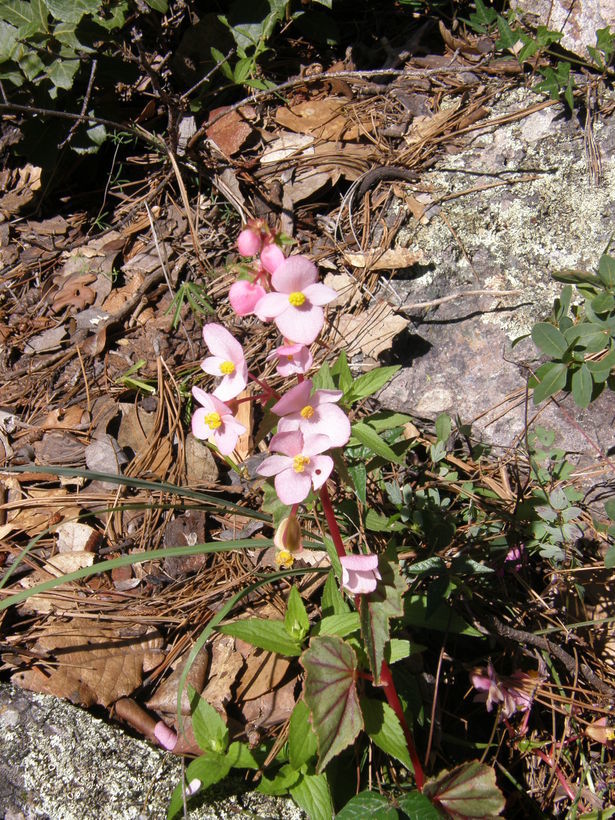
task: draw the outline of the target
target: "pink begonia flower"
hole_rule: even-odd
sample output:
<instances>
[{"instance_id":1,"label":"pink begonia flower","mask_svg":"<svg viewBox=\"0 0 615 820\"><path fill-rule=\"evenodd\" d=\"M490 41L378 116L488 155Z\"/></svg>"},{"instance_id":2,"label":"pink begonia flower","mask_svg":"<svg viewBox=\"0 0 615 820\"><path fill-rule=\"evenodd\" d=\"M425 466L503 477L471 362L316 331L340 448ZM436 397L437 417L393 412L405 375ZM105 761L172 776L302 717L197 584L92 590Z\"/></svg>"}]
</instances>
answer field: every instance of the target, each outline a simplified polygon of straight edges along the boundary
<instances>
[{"instance_id":1,"label":"pink begonia flower","mask_svg":"<svg viewBox=\"0 0 615 820\"><path fill-rule=\"evenodd\" d=\"M371 555L351 555L341 556L340 560L342 567L342 587L354 594L369 594L375 590L380 579L381 581L381 575L378 569L378 556L373 554Z\"/></svg>"},{"instance_id":2,"label":"pink begonia flower","mask_svg":"<svg viewBox=\"0 0 615 820\"><path fill-rule=\"evenodd\" d=\"M517 671L510 677L500 676L496 673L491 661L489 661L486 675L476 673L471 676L472 684L480 693L474 697L475 702L485 702L488 713L492 711L494 704L502 704L502 717L508 719L517 711L524 711L529 710L533 699L533 691L540 680L539 676L535 673L532 675Z\"/></svg>"},{"instance_id":3,"label":"pink begonia flower","mask_svg":"<svg viewBox=\"0 0 615 820\"><path fill-rule=\"evenodd\" d=\"M272 243L268 243L263 248L260 254L260 260L263 267L268 273L273 274L277 269L286 259L283 252L280 247Z\"/></svg>"},{"instance_id":4,"label":"pink begonia flower","mask_svg":"<svg viewBox=\"0 0 615 820\"><path fill-rule=\"evenodd\" d=\"M202 406L195 411L192 418L192 431L196 438L212 441L222 455L230 455L233 451L240 435L246 432L246 428L234 418L231 409L214 395L207 393L195 385L192 389L193 396Z\"/></svg>"},{"instance_id":5,"label":"pink begonia flower","mask_svg":"<svg viewBox=\"0 0 615 820\"><path fill-rule=\"evenodd\" d=\"M289 390L271 409L277 415L282 417L278 425L278 432L286 432L290 430L299 430L305 435L326 435L330 442L330 447L340 447L345 445L350 438L351 428L350 422L344 411L335 404L343 395L341 391L329 390L317 390L311 397L312 381L307 379Z\"/></svg>"},{"instance_id":6,"label":"pink begonia flower","mask_svg":"<svg viewBox=\"0 0 615 820\"><path fill-rule=\"evenodd\" d=\"M260 251L262 247L262 240L260 234L249 228L246 228L240 232L237 241L238 252L245 257L251 257L257 255Z\"/></svg>"},{"instance_id":7,"label":"pink begonia flower","mask_svg":"<svg viewBox=\"0 0 615 820\"><path fill-rule=\"evenodd\" d=\"M274 320L282 335L287 339L300 344L309 345L316 339L324 323L324 312L321 306L326 304L337 297L337 293L332 289L318 282L318 272L316 266L304 256L295 255L287 258L274 270L271 281L274 291L263 296L255 306L254 313L263 321Z\"/></svg>"},{"instance_id":8,"label":"pink begonia flower","mask_svg":"<svg viewBox=\"0 0 615 820\"><path fill-rule=\"evenodd\" d=\"M210 351L213 355L207 358L202 362L201 367L206 373L218 377L223 376L222 380L212 394L222 401L227 401L238 396L247 384L248 374L242 346L222 325L215 323L209 323L203 327L203 338Z\"/></svg>"},{"instance_id":9,"label":"pink begonia flower","mask_svg":"<svg viewBox=\"0 0 615 820\"><path fill-rule=\"evenodd\" d=\"M267 360L274 358L279 359L276 367L277 373L283 377L287 377L296 374L304 374L309 371L313 363L313 357L308 347L298 344L288 344L280 346L274 350L267 356Z\"/></svg>"},{"instance_id":10,"label":"pink begonia flower","mask_svg":"<svg viewBox=\"0 0 615 820\"><path fill-rule=\"evenodd\" d=\"M307 497L312 487L316 490L323 485L333 470L333 461L330 456L320 455L331 446L327 436L304 436L298 431L277 433L270 442L270 449L283 455L273 455L264 460L257 471L261 476L275 476L274 482L277 495L284 505L292 505L301 502Z\"/></svg>"},{"instance_id":11,"label":"pink begonia flower","mask_svg":"<svg viewBox=\"0 0 615 820\"><path fill-rule=\"evenodd\" d=\"M266 293L264 288L260 284L246 280L237 280L231 287L229 291L229 301L234 311L240 316L244 316L251 315L254 311L255 306Z\"/></svg>"}]
</instances>

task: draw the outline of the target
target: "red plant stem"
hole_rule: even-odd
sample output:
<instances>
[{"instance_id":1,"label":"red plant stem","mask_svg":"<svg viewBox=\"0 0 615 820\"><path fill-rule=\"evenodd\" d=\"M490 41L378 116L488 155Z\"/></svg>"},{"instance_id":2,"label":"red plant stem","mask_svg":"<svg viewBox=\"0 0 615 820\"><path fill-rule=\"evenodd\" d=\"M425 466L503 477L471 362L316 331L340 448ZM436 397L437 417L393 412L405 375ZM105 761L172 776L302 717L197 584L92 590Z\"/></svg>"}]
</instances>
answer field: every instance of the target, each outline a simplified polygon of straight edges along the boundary
<instances>
[{"instance_id":1,"label":"red plant stem","mask_svg":"<svg viewBox=\"0 0 615 820\"><path fill-rule=\"evenodd\" d=\"M268 398L269 397L276 398L278 401L282 396L272 388L265 382L256 377L252 372L248 371L249 377L262 388Z\"/></svg>"},{"instance_id":2,"label":"red plant stem","mask_svg":"<svg viewBox=\"0 0 615 820\"><path fill-rule=\"evenodd\" d=\"M402 728L411 760L414 768L415 783L418 791L422 791L425 781L425 776L414 742L413 737L404 715L402 706L397 693L391 672L387 662L383 661L381 672L381 678L387 700L397 717ZM329 494L325 483L320 491L320 497L327 522L338 556L343 558L346 553ZM356 596L355 601L358 610L360 605L359 596Z\"/></svg>"},{"instance_id":3,"label":"red plant stem","mask_svg":"<svg viewBox=\"0 0 615 820\"><path fill-rule=\"evenodd\" d=\"M576 797L575 793L571 786L568 782L561 770L555 763L552 758L540 750L534 749L533 753L545 762L554 772L561 784L569 799L574 801Z\"/></svg>"},{"instance_id":4,"label":"red plant stem","mask_svg":"<svg viewBox=\"0 0 615 820\"><path fill-rule=\"evenodd\" d=\"M325 483L320 490L320 498L328 525L337 553L340 558L346 556L346 551L342 541L340 532L330 498L327 488Z\"/></svg>"},{"instance_id":5,"label":"red plant stem","mask_svg":"<svg viewBox=\"0 0 615 820\"><path fill-rule=\"evenodd\" d=\"M403 731L411 761L413 765L416 788L421 793L425 782L425 775L414 742L412 734L404 715L402 706L397 693L391 672L387 662L383 661L381 669L381 681L383 682L385 694L390 707L392 708L399 721Z\"/></svg>"}]
</instances>

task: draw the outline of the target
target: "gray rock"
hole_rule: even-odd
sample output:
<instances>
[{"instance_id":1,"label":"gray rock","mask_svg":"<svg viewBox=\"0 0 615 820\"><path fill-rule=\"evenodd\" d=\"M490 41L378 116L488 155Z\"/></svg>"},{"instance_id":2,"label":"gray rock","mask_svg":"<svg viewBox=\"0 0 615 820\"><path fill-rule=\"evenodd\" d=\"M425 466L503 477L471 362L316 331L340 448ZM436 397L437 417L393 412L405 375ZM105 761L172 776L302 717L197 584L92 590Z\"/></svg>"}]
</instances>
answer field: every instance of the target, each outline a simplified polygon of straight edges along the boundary
<instances>
[{"instance_id":1,"label":"gray rock","mask_svg":"<svg viewBox=\"0 0 615 820\"><path fill-rule=\"evenodd\" d=\"M604 452L615 443L611 424L615 409L612 393L607 392L586 411L580 412L569 399L536 408L526 401L526 382L531 369L540 363L538 352L529 339L512 349L512 340L529 333L534 323L546 319L562 286L553 280L550 273L565 268L594 270L614 228L615 166L607 148L615 138L615 126L611 120L595 124L595 139L602 152L603 176L598 186L591 180L585 155L583 129L575 119L566 120L563 106L556 105L474 137L461 153L441 159L422 181L431 184L435 201L440 198L445 219L434 217L424 226L409 217L396 241L423 253L427 262L413 278L392 283L402 306L473 290L520 290L516 296L494 297L489 295L462 297L429 310L406 308L412 318L409 342L397 358L405 367L380 396L383 405L433 419L442 411L457 413L490 441L504 448L514 446L523 435L526 421L537 417L540 423L558 432L557 444L594 462L600 456L588 437ZM493 109L492 116L523 110L539 100L532 92L517 90L504 93ZM504 181L509 183L446 199L449 194Z\"/></svg>"},{"instance_id":2,"label":"gray rock","mask_svg":"<svg viewBox=\"0 0 615 820\"><path fill-rule=\"evenodd\" d=\"M156 820L165 818L170 795L181 777L181 762L178 758L126 733L120 726L112 725L75 706L50 696L35 694L0 684L0 813L7 820ZM218 788L215 801L207 792L205 804L189 814L196 820L249 817L298 819L304 816L290 801L251 793L225 796ZM234 782L235 789L241 790L241 783Z\"/></svg>"}]
</instances>

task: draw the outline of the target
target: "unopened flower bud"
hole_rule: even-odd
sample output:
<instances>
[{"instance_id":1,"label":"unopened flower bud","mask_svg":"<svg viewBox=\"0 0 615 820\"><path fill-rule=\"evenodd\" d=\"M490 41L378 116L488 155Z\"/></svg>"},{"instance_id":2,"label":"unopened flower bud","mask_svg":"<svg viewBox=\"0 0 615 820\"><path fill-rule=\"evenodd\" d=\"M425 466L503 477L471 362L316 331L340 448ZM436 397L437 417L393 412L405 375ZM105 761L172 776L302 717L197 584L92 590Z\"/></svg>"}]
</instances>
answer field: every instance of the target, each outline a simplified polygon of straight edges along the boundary
<instances>
[{"instance_id":1,"label":"unopened flower bud","mask_svg":"<svg viewBox=\"0 0 615 820\"><path fill-rule=\"evenodd\" d=\"M239 252L242 256L249 257L255 256L260 252L262 245L262 241L260 235L248 227L240 232L237 240L237 244Z\"/></svg>"},{"instance_id":2,"label":"unopened flower bud","mask_svg":"<svg viewBox=\"0 0 615 820\"><path fill-rule=\"evenodd\" d=\"M274 244L267 244L262 250L260 254L260 261L266 271L272 274L286 258L280 248Z\"/></svg>"}]
</instances>

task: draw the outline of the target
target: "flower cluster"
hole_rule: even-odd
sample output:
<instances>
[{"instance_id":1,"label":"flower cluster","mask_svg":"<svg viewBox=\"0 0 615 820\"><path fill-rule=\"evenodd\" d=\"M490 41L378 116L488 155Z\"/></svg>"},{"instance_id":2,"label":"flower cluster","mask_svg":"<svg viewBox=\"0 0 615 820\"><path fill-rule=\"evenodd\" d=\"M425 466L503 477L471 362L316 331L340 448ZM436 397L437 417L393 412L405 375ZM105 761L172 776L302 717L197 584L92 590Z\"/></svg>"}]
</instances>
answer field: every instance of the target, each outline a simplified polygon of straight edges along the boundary
<instances>
[{"instance_id":1,"label":"flower cluster","mask_svg":"<svg viewBox=\"0 0 615 820\"><path fill-rule=\"evenodd\" d=\"M309 346L316 340L324 325L324 306L336 298L336 292L320 282L316 265L304 256L296 254L286 257L276 241L278 237L261 221L252 221L238 236L238 250L247 259L240 269L240 277L229 289L229 302L239 316L254 315L264 322L274 322L282 337L281 344L267 357L275 360L278 374L285 378L296 377L297 383L280 396L270 409L279 418L276 431L269 443L270 454L257 468L260 475L273 478L276 492L281 502L292 508L291 515L280 524L275 539L280 565L289 565L301 549L301 532L296 516L297 506L306 499L311 491L321 489L333 471L334 463L330 451L344 446L350 438L351 426L347 414L339 407L342 391L314 389L313 381L306 377L314 362ZM220 380L211 394L195 386L191 392L200 406L193 415L192 426L194 435L215 445L222 455L231 455L245 427L236 419L237 399L248 383L248 370L241 344L221 325L212 322L203 329L203 338L211 354L200 365L206 373ZM350 593L365 594L373 591L380 579L377 556L345 556L342 560L344 586ZM265 385L267 397L275 394Z\"/></svg>"}]
</instances>

